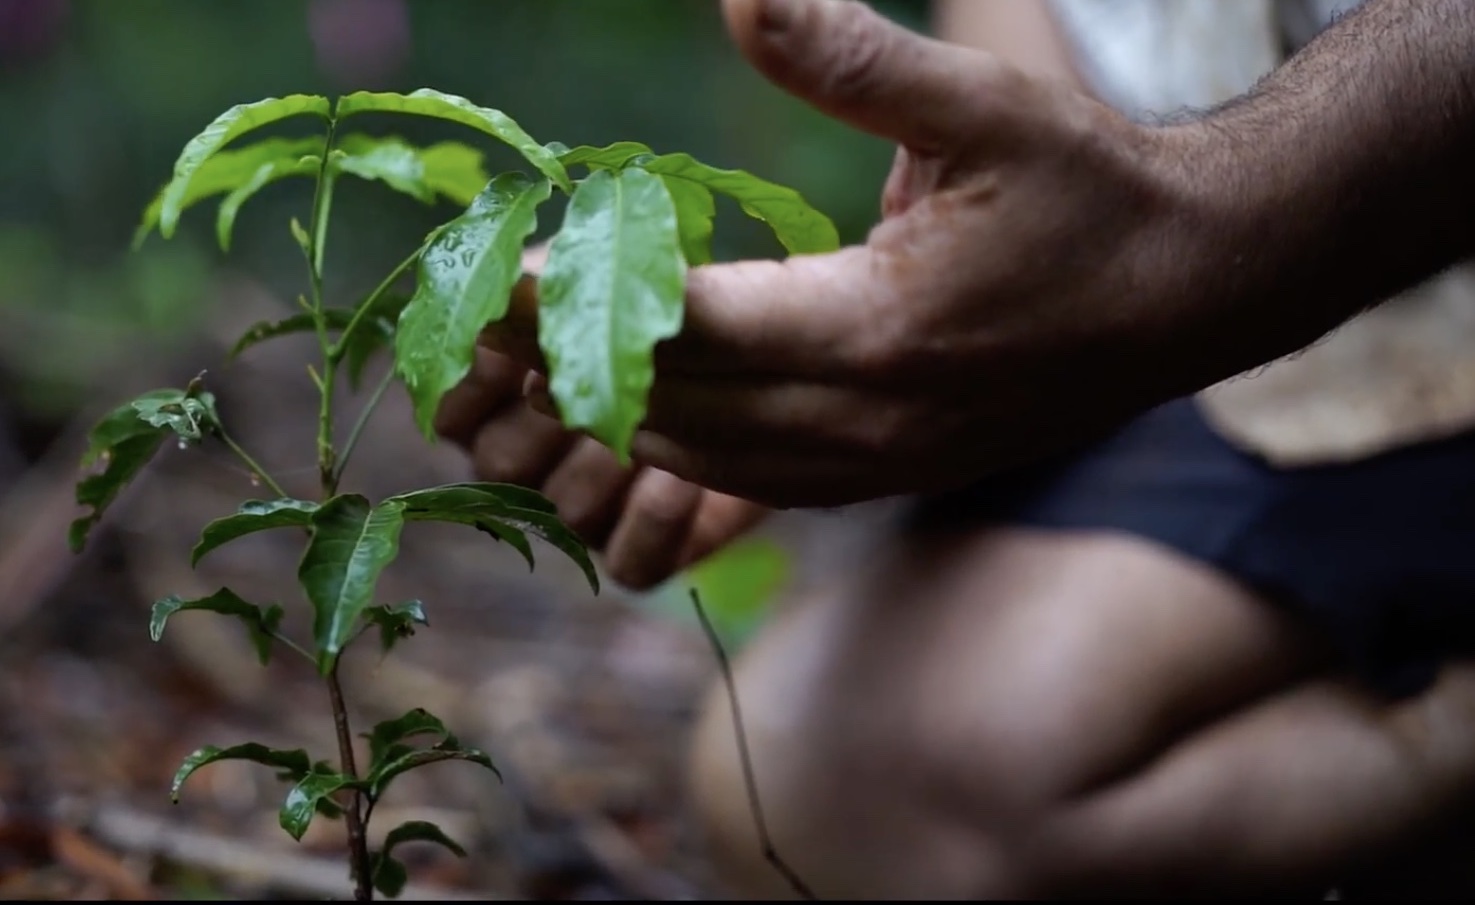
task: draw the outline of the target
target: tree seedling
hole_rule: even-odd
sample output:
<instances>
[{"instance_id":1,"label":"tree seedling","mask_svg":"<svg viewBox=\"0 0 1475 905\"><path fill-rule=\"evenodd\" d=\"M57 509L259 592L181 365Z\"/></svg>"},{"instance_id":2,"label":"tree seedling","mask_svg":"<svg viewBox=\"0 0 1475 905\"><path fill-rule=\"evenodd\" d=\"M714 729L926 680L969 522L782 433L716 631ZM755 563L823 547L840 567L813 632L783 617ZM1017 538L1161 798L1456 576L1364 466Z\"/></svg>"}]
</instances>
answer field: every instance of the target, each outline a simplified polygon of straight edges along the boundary
<instances>
[{"instance_id":1,"label":"tree seedling","mask_svg":"<svg viewBox=\"0 0 1475 905\"><path fill-rule=\"evenodd\" d=\"M241 537L265 530L296 529L306 538L297 573L310 613L310 642L293 640L291 609L252 602L228 587L198 599L164 598L153 605L149 634L157 641L175 613L202 609L241 621L264 665L280 649L308 658L325 682L337 739L336 763L300 749L276 750L253 742L200 749L187 757L173 780L174 801L191 773L214 762L235 758L265 765L291 786L278 815L282 828L299 841L315 817L345 820L355 898L398 895L408 879L394 848L409 841L433 842L463 856L463 848L432 823L411 821L389 830L378 850L370 850L365 826L395 778L429 764L460 759L497 771L487 753L466 746L436 717L420 708L371 727L357 752L337 668L344 650L369 633L388 651L428 622L422 602L378 603L376 580L397 555L400 533L409 522L436 521L467 525L509 545L534 566L531 534L577 562L596 594L599 579L584 545L539 492L506 483L466 482L409 491L376 501L338 486L367 422L392 381L406 386L419 430L433 440L432 418L443 395L467 376L480 330L506 315L539 208L557 189L570 199L538 280L538 341L546 360L550 391L564 425L596 437L627 462L631 440L646 411L654 346L681 328L687 267L710 262L715 192L732 197L748 215L765 222L790 253L828 252L839 245L833 224L793 191L740 171L716 169L683 154L657 154L635 141L596 148L537 143L508 116L458 97L423 88L409 94L358 92L336 100L299 94L238 105L220 115L182 149L171 178L144 213L134 247L155 230L170 238L186 208L217 196L216 238L227 252L239 209L266 185L285 179L310 179L313 187L307 224L289 224L306 262L307 289L295 313L251 327L234 347L232 357L270 339L303 332L315 335L320 359L307 369L320 398L315 446L319 491L315 499L294 499L227 430L201 377L181 389L155 389L110 412L91 433L76 500L90 510L71 525L69 544L78 551L111 502L171 437L182 447L219 441L238 457L274 498L250 501L204 526L190 563ZM375 181L426 203L450 201L464 210L435 229L365 297L350 305L330 305L323 292L323 268L335 183L346 175ZM469 127L513 147L532 169L487 177L480 149L457 141L424 146L344 130L363 113L394 113L436 118ZM334 387L341 378L356 388L370 358L387 348L394 359L340 444L335 427ZM314 118L325 128L312 137L237 141L255 129L293 117ZM413 269L413 294L395 287Z\"/></svg>"}]
</instances>

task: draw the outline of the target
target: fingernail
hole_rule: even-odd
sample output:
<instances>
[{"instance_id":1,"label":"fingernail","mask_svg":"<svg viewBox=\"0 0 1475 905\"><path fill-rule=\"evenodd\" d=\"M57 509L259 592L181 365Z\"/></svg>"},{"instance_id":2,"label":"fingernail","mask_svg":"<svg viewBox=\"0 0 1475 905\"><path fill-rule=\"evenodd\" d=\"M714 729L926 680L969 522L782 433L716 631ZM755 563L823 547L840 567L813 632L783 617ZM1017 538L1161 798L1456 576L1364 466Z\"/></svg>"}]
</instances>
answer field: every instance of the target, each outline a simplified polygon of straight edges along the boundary
<instances>
[{"instance_id":1,"label":"fingernail","mask_svg":"<svg viewBox=\"0 0 1475 905\"><path fill-rule=\"evenodd\" d=\"M546 393L548 384L546 378L541 374L535 371L528 371L523 380L522 392L524 396L530 396L536 393Z\"/></svg>"}]
</instances>

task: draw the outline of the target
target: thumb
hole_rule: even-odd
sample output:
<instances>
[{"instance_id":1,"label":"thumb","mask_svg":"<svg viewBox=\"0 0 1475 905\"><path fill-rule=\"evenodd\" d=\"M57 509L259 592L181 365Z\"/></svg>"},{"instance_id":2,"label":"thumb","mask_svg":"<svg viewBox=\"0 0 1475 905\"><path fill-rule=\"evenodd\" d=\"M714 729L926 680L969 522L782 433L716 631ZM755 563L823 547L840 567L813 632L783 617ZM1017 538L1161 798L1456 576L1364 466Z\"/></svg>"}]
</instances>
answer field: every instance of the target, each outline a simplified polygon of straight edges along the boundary
<instances>
[{"instance_id":1,"label":"thumb","mask_svg":"<svg viewBox=\"0 0 1475 905\"><path fill-rule=\"evenodd\" d=\"M896 25L857 0L724 0L723 7L728 29L748 61L774 83L826 113L870 133L917 149L930 150L957 133L970 119L959 115L990 91L990 76L1003 68L991 55L930 39Z\"/></svg>"}]
</instances>

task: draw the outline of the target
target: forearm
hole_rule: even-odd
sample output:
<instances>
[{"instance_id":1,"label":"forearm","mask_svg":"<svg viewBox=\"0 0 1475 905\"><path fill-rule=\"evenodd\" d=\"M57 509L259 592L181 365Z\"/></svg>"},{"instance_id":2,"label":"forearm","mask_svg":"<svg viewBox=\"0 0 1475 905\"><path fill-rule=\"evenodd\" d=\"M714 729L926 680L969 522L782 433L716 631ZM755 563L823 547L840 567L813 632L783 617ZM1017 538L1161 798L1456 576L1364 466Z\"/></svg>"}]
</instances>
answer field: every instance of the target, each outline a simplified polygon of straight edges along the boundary
<instances>
[{"instance_id":1,"label":"forearm","mask_svg":"<svg viewBox=\"0 0 1475 905\"><path fill-rule=\"evenodd\" d=\"M1475 4L1465 0L1371 0L1362 9L1334 25L1244 97L1181 129L1199 136L1203 154L1185 156L1184 183L1205 193L1207 222L1230 210L1229 227L1216 244L1232 252L1215 295L1245 304L1242 330L1264 334L1253 339L1263 360L1295 350L1364 309L1418 283L1475 252Z\"/></svg>"}]
</instances>

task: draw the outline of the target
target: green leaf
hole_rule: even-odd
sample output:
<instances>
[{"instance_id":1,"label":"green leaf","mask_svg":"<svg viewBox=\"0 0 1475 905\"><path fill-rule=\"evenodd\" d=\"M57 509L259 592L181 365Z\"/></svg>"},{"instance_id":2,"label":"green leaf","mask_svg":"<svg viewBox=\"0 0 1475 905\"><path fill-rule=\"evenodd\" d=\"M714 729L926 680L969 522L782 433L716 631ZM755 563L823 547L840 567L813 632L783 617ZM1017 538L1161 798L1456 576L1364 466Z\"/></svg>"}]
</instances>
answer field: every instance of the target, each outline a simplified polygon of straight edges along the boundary
<instances>
[{"instance_id":1,"label":"green leaf","mask_svg":"<svg viewBox=\"0 0 1475 905\"><path fill-rule=\"evenodd\" d=\"M284 614L283 607L274 604L265 608L247 602L228 589L222 587L210 596L186 601L175 594L153 603L150 622L150 638L156 642L160 640L168 620L174 613L186 610L204 610L235 617L245 624L260 661L264 666L269 660L274 633L279 626Z\"/></svg>"},{"instance_id":2,"label":"green leaf","mask_svg":"<svg viewBox=\"0 0 1475 905\"><path fill-rule=\"evenodd\" d=\"M711 192L704 184L676 176L662 176L677 210L678 230L683 251L689 265L696 266L712 261L711 245L715 207ZM582 146L572 149L558 149L559 161L567 167L583 165L591 169L620 169L652 156L651 148L641 143L625 141L602 147Z\"/></svg>"},{"instance_id":3,"label":"green leaf","mask_svg":"<svg viewBox=\"0 0 1475 905\"><path fill-rule=\"evenodd\" d=\"M529 533L539 537L566 554L580 567L595 593L599 590L598 576L585 546L575 533L561 522L552 503L536 491L514 485L485 482L465 482L414 491L390 498L404 503L406 520L436 520L472 525L514 545L533 568L534 559L523 533Z\"/></svg>"},{"instance_id":4,"label":"green leaf","mask_svg":"<svg viewBox=\"0 0 1475 905\"><path fill-rule=\"evenodd\" d=\"M522 509L504 513L490 514L487 522L517 529L540 538L561 551L578 566L595 594L599 592L598 573L588 555L587 548L581 539L554 515Z\"/></svg>"},{"instance_id":5,"label":"green leaf","mask_svg":"<svg viewBox=\"0 0 1475 905\"><path fill-rule=\"evenodd\" d=\"M351 388L358 389L363 370L374 353L392 341L397 319L410 297L404 293L391 290L380 294L373 302L373 306L348 339L343 358ZM281 336L313 332L317 329L311 312L303 312L275 321L260 321L248 328L228 353L229 359L260 343ZM326 308L323 312L327 328L331 331L344 330L352 321L356 310L347 308Z\"/></svg>"},{"instance_id":6,"label":"green leaf","mask_svg":"<svg viewBox=\"0 0 1475 905\"><path fill-rule=\"evenodd\" d=\"M414 405L416 420L427 437L433 437L433 418L441 397L460 382L471 368L477 336L488 323L501 318L507 310L513 285L520 275L523 243L536 227L536 207L548 198L552 189L546 180L533 181L521 173L507 173L494 178L463 215L442 227L420 255L418 288L400 316L395 342L396 370L404 380Z\"/></svg>"},{"instance_id":7,"label":"green leaf","mask_svg":"<svg viewBox=\"0 0 1475 905\"><path fill-rule=\"evenodd\" d=\"M433 203L440 194L464 207L488 182L480 151L459 142L443 142L423 149L398 137L374 137L361 134L342 135L329 159L329 170L335 175L349 174L366 180L377 180L424 203ZM191 194L203 197L222 191L229 192L217 211L217 237L222 251L228 251L233 227L241 207L264 187L286 177L316 175L320 168L321 139L284 141L279 139L260 143L267 147L248 158L260 162L243 176L241 171L248 161L244 154L257 146L237 152L224 151L209 160L192 184ZM154 203L141 228L144 235L156 220L161 204ZM232 168L220 170L219 177L206 181L207 171L224 159ZM242 155L242 159L227 158L232 153Z\"/></svg>"},{"instance_id":8,"label":"green leaf","mask_svg":"<svg viewBox=\"0 0 1475 905\"><path fill-rule=\"evenodd\" d=\"M423 149L420 154L424 169L426 182L438 193L453 203L463 207L469 205L486 186L490 178L483 165L484 155L480 150L456 141L448 141L435 144Z\"/></svg>"},{"instance_id":9,"label":"green leaf","mask_svg":"<svg viewBox=\"0 0 1475 905\"><path fill-rule=\"evenodd\" d=\"M426 821L408 821L392 829L386 836L383 851L386 856L392 853L397 845L413 841L431 842L442 846L459 857L467 857L467 851L453 840L436 824Z\"/></svg>"},{"instance_id":10,"label":"green leaf","mask_svg":"<svg viewBox=\"0 0 1475 905\"><path fill-rule=\"evenodd\" d=\"M279 812L279 824L293 839L300 841L314 817L319 811L320 804L338 791L360 785L351 777L340 773L315 770L303 777L289 792Z\"/></svg>"},{"instance_id":11,"label":"green leaf","mask_svg":"<svg viewBox=\"0 0 1475 905\"><path fill-rule=\"evenodd\" d=\"M198 443L207 433L219 428L219 420L212 394L193 385L189 389L152 393L134 400L131 404L139 419L154 427L166 429L177 435L184 443Z\"/></svg>"},{"instance_id":12,"label":"green leaf","mask_svg":"<svg viewBox=\"0 0 1475 905\"><path fill-rule=\"evenodd\" d=\"M312 535L299 566L299 580L314 608L314 637L319 656L319 670L326 674L357 626L362 612L371 605L379 574L397 556L399 536L402 528L404 504L393 499L372 507L364 496L348 493L328 500L311 515Z\"/></svg>"},{"instance_id":13,"label":"green leaf","mask_svg":"<svg viewBox=\"0 0 1475 905\"><path fill-rule=\"evenodd\" d=\"M366 781L370 799L376 801L393 778L407 771L426 764L448 760L466 760L483 766L502 777L486 753L476 749L464 748L458 738L447 730L442 721L422 708L414 708L398 718L379 723L366 736L369 740L371 761ZM429 748L416 748L404 743L409 739L425 735L437 736L436 740Z\"/></svg>"},{"instance_id":14,"label":"green leaf","mask_svg":"<svg viewBox=\"0 0 1475 905\"><path fill-rule=\"evenodd\" d=\"M90 532L122 489L151 460L164 439L165 432L139 422L147 431L117 442L108 452L106 468L102 473L85 478L76 487L76 503L92 508L89 513L74 520L70 525L68 539L70 549L75 553L82 549Z\"/></svg>"},{"instance_id":15,"label":"green leaf","mask_svg":"<svg viewBox=\"0 0 1475 905\"><path fill-rule=\"evenodd\" d=\"M313 315L309 312L303 312L275 321L263 320L254 324L245 331L228 353L228 359L233 359L249 348L267 340L282 336L315 331L316 327ZM346 326L353 316L352 310L344 308L328 308L323 311L328 328L338 330Z\"/></svg>"},{"instance_id":16,"label":"green leaf","mask_svg":"<svg viewBox=\"0 0 1475 905\"><path fill-rule=\"evenodd\" d=\"M791 254L831 252L839 247L838 233L829 218L811 206L794 190L759 178L744 171L718 169L697 161L687 153L665 155L638 162L639 167L668 179L681 179L691 181L734 198L747 214L768 224L778 239Z\"/></svg>"},{"instance_id":17,"label":"green leaf","mask_svg":"<svg viewBox=\"0 0 1475 905\"><path fill-rule=\"evenodd\" d=\"M619 169L630 163L634 158L653 153L649 147L641 143L628 141L620 141L604 147L580 146L570 150L559 151L559 162L567 168L579 165L587 166L590 170L599 169Z\"/></svg>"},{"instance_id":18,"label":"green leaf","mask_svg":"<svg viewBox=\"0 0 1475 905\"><path fill-rule=\"evenodd\" d=\"M89 513L74 520L70 526L68 540L73 553L81 550L89 533L121 491L151 460L168 434L169 428L142 420L137 405L141 403L148 409L166 402L179 400L184 394L178 389L157 389L143 394L133 401L117 407L97 423L88 435L88 446L80 464L85 469L100 461L106 462L103 471L83 478L76 487L76 502L91 509Z\"/></svg>"},{"instance_id":19,"label":"green leaf","mask_svg":"<svg viewBox=\"0 0 1475 905\"><path fill-rule=\"evenodd\" d=\"M450 741L429 749L391 749L391 755L380 768L371 772L366 782L371 799L378 799L396 776L433 763L455 760L471 762L490 770L501 781L503 776L486 753L478 749L460 748L453 735Z\"/></svg>"},{"instance_id":20,"label":"green leaf","mask_svg":"<svg viewBox=\"0 0 1475 905\"><path fill-rule=\"evenodd\" d=\"M383 853L375 852L371 857L371 882L375 890L388 898L397 898L402 892L408 880L408 873L404 864L396 859Z\"/></svg>"},{"instance_id":21,"label":"green leaf","mask_svg":"<svg viewBox=\"0 0 1475 905\"><path fill-rule=\"evenodd\" d=\"M351 174L366 180L378 180L395 190L427 204L435 202L436 193L427 181L420 149L396 137L375 138L363 135L350 135L344 137L330 157L330 167L339 172Z\"/></svg>"},{"instance_id":22,"label":"green leaf","mask_svg":"<svg viewBox=\"0 0 1475 905\"><path fill-rule=\"evenodd\" d=\"M272 138L238 148L220 151L206 160L196 169L178 200L180 213L199 202L219 194L231 192L254 178L262 167L273 163L297 161L304 156L321 153L323 138L294 139ZM159 224L166 194L176 184L172 181L160 189L145 211L132 240L136 249Z\"/></svg>"},{"instance_id":23,"label":"green leaf","mask_svg":"<svg viewBox=\"0 0 1475 905\"><path fill-rule=\"evenodd\" d=\"M452 508L462 506L481 506L492 505L514 509L525 509L554 515L558 510L553 502L537 491L520 485L496 482L457 482L403 493L390 498L403 501L409 510Z\"/></svg>"},{"instance_id":24,"label":"green leaf","mask_svg":"<svg viewBox=\"0 0 1475 905\"><path fill-rule=\"evenodd\" d=\"M247 180L234 188L222 201L217 212L216 231L218 245L222 252L229 252L233 228L239 212L246 202L268 185L287 177L315 175L320 168L320 157L314 154L284 157L262 163ZM322 149L319 141L317 151Z\"/></svg>"},{"instance_id":25,"label":"green leaf","mask_svg":"<svg viewBox=\"0 0 1475 905\"><path fill-rule=\"evenodd\" d=\"M343 351L343 360L351 387L356 390L360 384L363 370L374 353L392 342L399 317L410 300L410 296L401 292L391 290L383 293L376 298L364 319L347 339Z\"/></svg>"},{"instance_id":26,"label":"green leaf","mask_svg":"<svg viewBox=\"0 0 1475 905\"><path fill-rule=\"evenodd\" d=\"M715 216L715 204L711 191L704 185L681 178L662 176L662 180L670 194L676 210L678 235L682 250L688 265L697 266L708 263L712 260L713 221Z\"/></svg>"},{"instance_id":27,"label":"green leaf","mask_svg":"<svg viewBox=\"0 0 1475 905\"><path fill-rule=\"evenodd\" d=\"M192 568L207 553L237 538L260 531L282 527L306 527L311 524L312 514L319 508L316 502L284 498L270 501L245 501L233 515L217 519L207 524L191 554Z\"/></svg>"},{"instance_id":28,"label":"green leaf","mask_svg":"<svg viewBox=\"0 0 1475 905\"><path fill-rule=\"evenodd\" d=\"M374 606L365 611L365 618L379 629L383 651L388 653L399 640L413 636L416 625L428 626L428 620L421 601L413 600L392 606L386 605Z\"/></svg>"},{"instance_id":29,"label":"green leaf","mask_svg":"<svg viewBox=\"0 0 1475 905\"><path fill-rule=\"evenodd\" d=\"M455 520L471 525L486 534L513 547L527 562L530 572L536 569L536 560L531 545L524 532L493 517L472 515L463 520L444 517L440 520L450 521Z\"/></svg>"},{"instance_id":30,"label":"green leaf","mask_svg":"<svg viewBox=\"0 0 1475 905\"><path fill-rule=\"evenodd\" d=\"M526 535L519 529L499 520L494 516L511 514L502 504L488 501L484 494L465 489L465 485L447 485L439 488L432 488L400 497L414 502L405 512L406 521L436 521L468 525L512 546L527 561L530 572L536 567L535 557Z\"/></svg>"},{"instance_id":31,"label":"green leaf","mask_svg":"<svg viewBox=\"0 0 1475 905\"><path fill-rule=\"evenodd\" d=\"M308 775L312 767L307 753L301 749L285 750L271 749L257 743L247 743L223 749L215 746L204 746L186 757L174 777L171 789L171 799L177 803L182 786L195 771L211 763L224 760L245 760L276 768L286 773L288 778L299 779Z\"/></svg>"},{"instance_id":32,"label":"green leaf","mask_svg":"<svg viewBox=\"0 0 1475 905\"><path fill-rule=\"evenodd\" d=\"M535 141L512 119L500 111L475 105L465 98L423 88L406 95L391 93L359 92L338 99L336 114L339 120L360 112L394 112L434 117L474 128L510 145L555 184L567 192L571 187L566 171L554 154Z\"/></svg>"},{"instance_id":33,"label":"green leaf","mask_svg":"<svg viewBox=\"0 0 1475 905\"><path fill-rule=\"evenodd\" d=\"M675 335L682 324L686 265L678 239L676 206L661 179L639 168L618 171L597 170L580 183L572 195L561 229L552 241L546 265L539 279L539 341L549 365L550 390L566 426L585 430L615 451L621 462L628 463L630 442L645 413L653 373L652 350L657 342Z\"/></svg>"},{"instance_id":34,"label":"green leaf","mask_svg":"<svg viewBox=\"0 0 1475 905\"><path fill-rule=\"evenodd\" d=\"M377 723L370 732L362 735L369 740L370 748L371 772L384 761L386 754L394 746L414 737L428 734L437 736L437 744L454 738L441 720L423 708L414 708L399 717Z\"/></svg>"},{"instance_id":35,"label":"green leaf","mask_svg":"<svg viewBox=\"0 0 1475 905\"><path fill-rule=\"evenodd\" d=\"M172 236L191 190L191 184L199 170L213 155L231 141L251 130L288 117L303 114L311 114L327 119L330 111L328 99L318 96L292 95L281 98L269 98L257 102L233 106L218 117L200 133L188 142L176 162L173 177L163 192L158 222L161 234L167 239Z\"/></svg>"}]
</instances>

